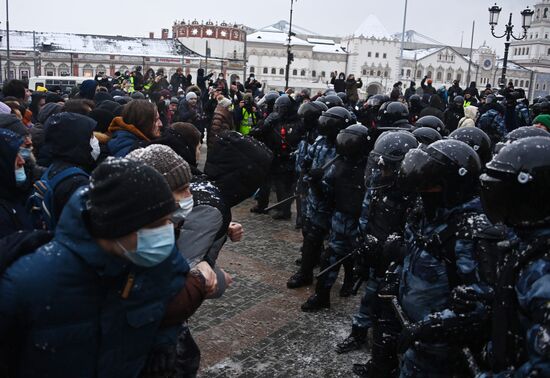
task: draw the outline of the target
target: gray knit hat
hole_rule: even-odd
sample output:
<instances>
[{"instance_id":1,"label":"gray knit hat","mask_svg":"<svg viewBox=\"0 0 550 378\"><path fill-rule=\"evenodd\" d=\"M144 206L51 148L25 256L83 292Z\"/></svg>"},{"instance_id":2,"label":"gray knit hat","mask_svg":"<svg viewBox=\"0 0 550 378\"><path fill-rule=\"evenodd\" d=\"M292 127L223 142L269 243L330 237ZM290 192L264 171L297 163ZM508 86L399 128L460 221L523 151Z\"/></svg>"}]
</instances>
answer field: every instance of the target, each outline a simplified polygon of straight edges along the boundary
<instances>
[{"instance_id":1,"label":"gray knit hat","mask_svg":"<svg viewBox=\"0 0 550 378\"><path fill-rule=\"evenodd\" d=\"M189 164L169 147L165 145L154 144L144 148L136 149L127 155L125 158L136 161L140 161L152 167L163 175L167 181L171 190L174 191L180 189L184 186L189 184L192 176Z\"/></svg>"}]
</instances>

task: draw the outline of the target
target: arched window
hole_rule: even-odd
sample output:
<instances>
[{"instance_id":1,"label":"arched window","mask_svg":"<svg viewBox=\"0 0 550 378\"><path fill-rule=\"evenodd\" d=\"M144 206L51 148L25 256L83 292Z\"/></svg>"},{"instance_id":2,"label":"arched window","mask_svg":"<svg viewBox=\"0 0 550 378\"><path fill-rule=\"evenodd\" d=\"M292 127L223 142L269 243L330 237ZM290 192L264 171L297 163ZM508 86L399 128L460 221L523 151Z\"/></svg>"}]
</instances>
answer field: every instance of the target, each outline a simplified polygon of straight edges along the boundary
<instances>
[{"instance_id":1,"label":"arched window","mask_svg":"<svg viewBox=\"0 0 550 378\"><path fill-rule=\"evenodd\" d=\"M286 74L285 73L285 69L281 68L279 70L279 74L282 75Z\"/></svg>"},{"instance_id":2,"label":"arched window","mask_svg":"<svg viewBox=\"0 0 550 378\"><path fill-rule=\"evenodd\" d=\"M406 73L406 77L409 78L410 78L411 74L411 70L409 69L407 69Z\"/></svg>"},{"instance_id":3,"label":"arched window","mask_svg":"<svg viewBox=\"0 0 550 378\"><path fill-rule=\"evenodd\" d=\"M252 66L249 68L249 72L252 73L256 72L255 71L255 67L253 66Z\"/></svg>"},{"instance_id":4,"label":"arched window","mask_svg":"<svg viewBox=\"0 0 550 378\"><path fill-rule=\"evenodd\" d=\"M446 81L449 82L452 80L452 73L450 72L448 72L446 76Z\"/></svg>"},{"instance_id":5,"label":"arched window","mask_svg":"<svg viewBox=\"0 0 550 378\"><path fill-rule=\"evenodd\" d=\"M514 86L517 87L518 85L518 79L515 79L514 82Z\"/></svg>"},{"instance_id":6,"label":"arched window","mask_svg":"<svg viewBox=\"0 0 550 378\"><path fill-rule=\"evenodd\" d=\"M381 71L377 71L377 76L380 77L381 75Z\"/></svg>"},{"instance_id":7,"label":"arched window","mask_svg":"<svg viewBox=\"0 0 550 378\"><path fill-rule=\"evenodd\" d=\"M305 70L301 70L300 75L301 76L306 76L306 71Z\"/></svg>"},{"instance_id":8,"label":"arched window","mask_svg":"<svg viewBox=\"0 0 550 378\"><path fill-rule=\"evenodd\" d=\"M428 71L427 74L428 78L431 78L432 76L432 71Z\"/></svg>"},{"instance_id":9,"label":"arched window","mask_svg":"<svg viewBox=\"0 0 550 378\"><path fill-rule=\"evenodd\" d=\"M70 76L70 67L66 64L63 63L59 65L58 70L60 76Z\"/></svg>"},{"instance_id":10,"label":"arched window","mask_svg":"<svg viewBox=\"0 0 550 378\"><path fill-rule=\"evenodd\" d=\"M439 82L443 81L442 80L443 73L441 72L437 72L436 76L436 80Z\"/></svg>"},{"instance_id":11,"label":"arched window","mask_svg":"<svg viewBox=\"0 0 550 378\"><path fill-rule=\"evenodd\" d=\"M543 18L548 18L548 8L544 8Z\"/></svg>"},{"instance_id":12,"label":"arched window","mask_svg":"<svg viewBox=\"0 0 550 378\"><path fill-rule=\"evenodd\" d=\"M529 80L526 80L525 83L525 88L529 88L529 82L530 84Z\"/></svg>"},{"instance_id":13,"label":"arched window","mask_svg":"<svg viewBox=\"0 0 550 378\"><path fill-rule=\"evenodd\" d=\"M520 80L519 86L522 87L524 86L524 80Z\"/></svg>"},{"instance_id":14,"label":"arched window","mask_svg":"<svg viewBox=\"0 0 550 378\"><path fill-rule=\"evenodd\" d=\"M298 74L298 73L297 69L293 69L292 74L293 76L297 76Z\"/></svg>"},{"instance_id":15,"label":"arched window","mask_svg":"<svg viewBox=\"0 0 550 378\"><path fill-rule=\"evenodd\" d=\"M25 62L24 62L19 65L19 79L25 81L26 81L29 79L30 75L30 68L31 68L29 64Z\"/></svg>"},{"instance_id":16,"label":"arched window","mask_svg":"<svg viewBox=\"0 0 550 378\"><path fill-rule=\"evenodd\" d=\"M388 71L384 71L384 77L388 77Z\"/></svg>"},{"instance_id":17,"label":"arched window","mask_svg":"<svg viewBox=\"0 0 550 378\"><path fill-rule=\"evenodd\" d=\"M526 55L529 55L529 48L527 48L526 51Z\"/></svg>"},{"instance_id":18,"label":"arched window","mask_svg":"<svg viewBox=\"0 0 550 378\"><path fill-rule=\"evenodd\" d=\"M422 76L422 72L421 70L417 70L416 78L417 76L417 78L421 78Z\"/></svg>"},{"instance_id":19,"label":"arched window","mask_svg":"<svg viewBox=\"0 0 550 378\"><path fill-rule=\"evenodd\" d=\"M316 72L314 69L312 72L312 76L314 79L317 75L316 76Z\"/></svg>"},{"instance_id":20,"label":"arched window","mask_svg":"<svg viewBox=\"0 0 550 378\"><path fill-rule=\"evenodd\" d=\"M321 77L324 77L322 78L326 77L326 72L325 71L321 71Z\"/></svg>"},{"instance_id":21,"label":"arched window","mask_svg":"<svg viewBox=\"0 0 550 378\"><path fill-rule=\"evenodd\" d=\"M87 64L83 66L83 72L82 76L87 77L93 77L94 75L93 67L89 64Z\"/></svg>"},{"instance_id":22,"label":"arched window","mask_svg":"<svg viewBox=\"0 0 550 378\"><path fill-rule=\"evenodd\" d=\"M374 76L374 70L370 70L370 71L369 75L372 76Z\"/></svg>"},{"instance_id":23,"label":"arched window","mask_svg":"<svg viewBox=\"0 0 550 378\"><path fill-rule=\"evenodd\" d=\"M461 72L460 74L459 72L456 77L456 80L459 82L461 82L462 76Z\"/></svg>"},{"instance_id":24,"label":"arched window","mask_svg":"<svg viewBox=\"0 0 550 378\"><path fill-rule=\"evenodd\" d=\"M271 70L271 74L274 75L276 74L276 68L272 68Z\"/></svg>"},{"instance_id":25,"label":"arched window","mask_svg":"<svg viewBox=\"0 0 550 378\"><path fill-rule=\"evenodd\" d=\"M263 74L268 74L268 69L269 68L265 67L263 69Z\"/></svg>"},{"instance_id":26,"label":"arched window","mask_svg":"<svg viewBox=\"0 0 550 378\"><path fill-rule=\"evenodd\" d=\"M55 65L54 65L51 63L47 63L44 67L44 71L46 76L55 76L56 74L56 70ZM87 65L88 66L91 68L92 68L91 66ZM93 76L93 75L94 74L90 75Z\"/></svg>"},{"instance_id":27,"label":"arched window","mask_svg":"<svg viewBox=\"0 0 550 378\"><path fill-rule=\"evenodd\" d=\"M362 75L364 75L365 77L367 70L365 69L362 70Z\"/></svg>"}]
</instances>

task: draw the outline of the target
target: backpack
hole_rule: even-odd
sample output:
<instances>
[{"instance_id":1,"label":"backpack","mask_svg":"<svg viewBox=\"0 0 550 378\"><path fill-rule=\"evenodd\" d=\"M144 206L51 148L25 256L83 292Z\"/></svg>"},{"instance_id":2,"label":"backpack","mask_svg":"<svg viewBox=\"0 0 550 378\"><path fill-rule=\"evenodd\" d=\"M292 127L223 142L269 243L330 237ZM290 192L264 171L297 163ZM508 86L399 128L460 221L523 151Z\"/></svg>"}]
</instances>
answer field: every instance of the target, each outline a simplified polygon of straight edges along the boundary
<instances>
[{"instance_id":1,"label":"backpack","mask_svg":"<svg viewBox=\"0 0 550 378\"><path fill-rule=\"evenodd\" d=\"M34 187L32 193L27 201L27 208L33 219L33 224L36 229L55 230L59 215L54 207L54 194L57 187L63 181L73 176L80 175L89 177L89 174L80 168L76 167L70 167L63 170L50 178L51 167L44 172L41 178L34 183Z\"/></svg>"},{"instance_id":2,"label":"backpack","mask_svg":"<svg viewBox=\"0 0 550 378\"><path fill-rule=\"evenodd\" d=\"M232 207L253 195L263 182L269 171L273 157L272 152L262 143L250 137L246 137L235 131L225 131L217 135L208 153L205 169L206 174L220 190L223 199L227 206Z\"/></svg>"}]
</instances>

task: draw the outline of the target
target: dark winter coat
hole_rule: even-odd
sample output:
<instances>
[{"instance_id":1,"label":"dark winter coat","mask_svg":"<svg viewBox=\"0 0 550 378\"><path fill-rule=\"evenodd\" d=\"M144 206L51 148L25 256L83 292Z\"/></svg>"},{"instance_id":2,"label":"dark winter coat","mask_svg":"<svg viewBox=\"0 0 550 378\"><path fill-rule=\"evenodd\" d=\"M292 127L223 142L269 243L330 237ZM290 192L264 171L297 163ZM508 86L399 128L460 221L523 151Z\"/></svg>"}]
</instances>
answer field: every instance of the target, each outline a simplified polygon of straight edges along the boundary
<instances>
[{"instance_id":1,"label":"dark winter coat","mask_svg":"<svg viewBox=\"0 0 550 378\"><path fill-rule=\"evenodd\" d=\"M193 175L202 175L202 173L197 167L197 163L196 159L195 150L196 146L191 145L185 138L184 136L180 134L172 128L168 128L166 132L162 137L158 138L148 144L162 144L167 146L171 148L189 164Z\"/></svg>"},{"instance_id":2,"label":"dark winter coat","mask_svg":"<svg viewBox=\"0 0 550 378\"><path fill-rule=\"evenodd\" d=\"M423 89L423 93L426 94L433 95L437 93L437 90L433 87L431 83L426 84L427 78L423 78L421 82L421 88Z\"/></svg>"},{"instance_id":3,"label":"dark winter coat","mask_svg":"<svg viewBox=\"0 0 550 378\"><path fill-rule=\"evenodd\" d=\"M210 80L213 74L213 73L207 74L209 75L204 75L204 69L200 68L198 71L197 78L197 85L200 89L203 94L207 94L207 87L206 83Z\"/></svg>"},{"instance_id":4,"label":"dark winter coat","mask_svg":"<svg viewBox=\"0 0 550 378\"><path fill-rule=\"evenodd\" d=\"M342 72L338 77L339 78L334 77L332 78L330 83L334 85L334 88L335 92L346 92L346 85L345 76Z\"/></svg>"},{"instance_id":5,"label":"dark winter coat","mask_svg":"<svg viewBox=\"0 0 550 378\"><path fill-rule=\"evenodd\" d=\"M449 102L452 102L456 96L462 96L464 93L463 89L458 85L453 84L448 90L448 96Z\"/></svg>"},{"instance_id":6,"label":"dark winter coat","mask_svg":"<svg viewBox=\"0 0 550 378\"><path fill-rule=\"evenodd\" d=\"M35 252L19 259L6 271L0 283L0 340L7 341L10 334L16 336L8 341L14 348L19 348L20 354L16 362L19 376L28 377L44 376L103 377L137 377L143 367L169 302L184 286L188 265L175 248L167 259L155 267L146 269L135 266L125 259L109 254L102 250L88 232L83 217L86 204L88 189L82 189L73 196L59 222L53 241L40 248ZM132 288L127 298L122 297L121 292L127 285L131 273L134 277Z\"/></svg>"},{"instance_id":7,"label":"dark winter coat","mask_svg":"<svg viewBox=\"0 0 550 378\"><path fill-rule=\"evenodd\" d=\"M110 125L108 131L113 135L107 145L111 156L118 157L124 157L131 151L136 148L142 143L148 142L149 138L133 125L125 123L122 117L115 117Z\"/></svg>"},{"instance_id":8,"label":"dark winter coat","mask_svg":"<svg viewBox=\"0 0 550 378\"><path fill-rule=\"evenodd\" d=\"M346 79L346 88L345 92L348 98L348 102L349 104L353 104L357 103L358 99L358 89L362 87L363 83L360 79L356 81L356 80L352 79L348 79L347 81Z\"/></svg>"},{"instance_id":9,"label":"dark winter coat","mask_svg":"<svg viewBox=\"0 0 550 378\"><path fill-rule=\"evenodd\" d=\"M71 113L61 113L50 118L53 122L47 127L46 132L44 149L48 149L51 154L52 161L48 177L50 179L67 168L76 167L88 172L90 172L96 164L91 155L92 150L90 142L96 123L93 119L79 114ZM61 211L72 195L77 189L88 184L89 178L84 175L73 175L60 182L56 188L54 194L54 207L55 211L54 218L57 220L61 213Z\"/></svg>"},{"instance_id":10,"label":"dark winter coat","mask_svg":"<svg viewBox=\"0 0 550 378\"><path fill-rule=\"evenodd\" d=\"M429 102L429 106L425 108L420 112L419 117L420 118L429 115L436 116L444 122L444 115L443 111L444 107L443 103L441 99L442 98L437 95L432 95L430 98Z\"/></svg>"},{"instance_id":11,"label":"dark winter coat","mask_svg":"<svg viewBox=\"0 0 550 378\"><path fill-rule=\"evenodd\" d=\"M22 192L17 189L15 178L15 173L14 169L16 156L23 141L21 137L11 131L2 129L0 132L0 177L2 177L0 185L0 238L8 235L20 230L28 230L32 229L32 224L30 219L24 208L25 198Z\"/></svg>"},{"instance_id":12,"label":"dark winter coat","mask_svg":"<svg viewBox=\"0 0 550 378\"><path fill-rule=\"evenodd\" d=\"M171 88L172 86L172 92L174 95L177 94L178 90L180 87L184 90L186 89L189 84L187 84L187 80L185 76L182 74L178 74L177 72L172 75L170 82Z\"/></svg>"}]
</instances>

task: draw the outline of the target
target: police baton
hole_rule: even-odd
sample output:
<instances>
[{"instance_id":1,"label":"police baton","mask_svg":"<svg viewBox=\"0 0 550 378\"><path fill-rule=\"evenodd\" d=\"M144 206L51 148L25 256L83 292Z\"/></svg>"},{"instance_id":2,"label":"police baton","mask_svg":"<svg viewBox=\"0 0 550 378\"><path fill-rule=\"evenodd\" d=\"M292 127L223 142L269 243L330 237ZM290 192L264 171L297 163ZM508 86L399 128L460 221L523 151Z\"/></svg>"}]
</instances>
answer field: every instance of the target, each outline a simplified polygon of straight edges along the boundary
<instances>
[{"instance_id":1,"label":"police baton","mask_svg":"<svg viewBox=\"0 0 550 378\"><path fill-rule=\"evenodd\" d=\"M331 265L319 272L316 276L317 279L329 271L340 265L340 264L354 255L359 251L357 250L353 250L353 251L343 257Z\"/></svg>"},{"instance_id":2,"label":"police baton","mask_svg":"<svg viewBox=\"0 0 550 378\"><path fill-rule=\"evenodd\" d=\"M292 196L287 198L279 202L268 207L262 210L266 212L292 201L293 200L299 197L297 196L299 195L294 195Z\"/></svg>"}]
</instances>

